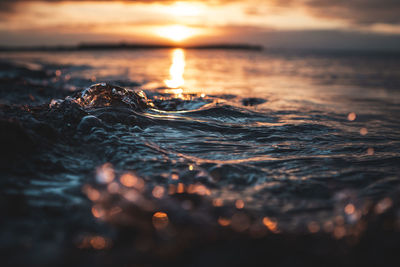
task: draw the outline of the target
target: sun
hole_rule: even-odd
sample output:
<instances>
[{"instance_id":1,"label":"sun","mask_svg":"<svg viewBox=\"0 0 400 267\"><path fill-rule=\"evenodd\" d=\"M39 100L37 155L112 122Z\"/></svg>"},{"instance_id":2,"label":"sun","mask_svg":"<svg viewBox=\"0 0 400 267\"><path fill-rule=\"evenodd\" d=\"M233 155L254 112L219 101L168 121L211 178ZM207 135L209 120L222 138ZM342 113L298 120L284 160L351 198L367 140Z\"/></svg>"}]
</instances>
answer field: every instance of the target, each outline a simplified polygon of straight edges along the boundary
<instances>
[{"instance_id":1,"label":"sun","mask_svg":"<svg viewBox=\"0 0 400 267\"><path fill-rule=\"evenodd\" d=\"M156 34L164 38L166 38L171 40L175 42L180 42L187 39L187 38L191 37L197 33L195 29L182 25L173 25L171 26L166 26L156 29Z\"/></svg>"}]
</instances>

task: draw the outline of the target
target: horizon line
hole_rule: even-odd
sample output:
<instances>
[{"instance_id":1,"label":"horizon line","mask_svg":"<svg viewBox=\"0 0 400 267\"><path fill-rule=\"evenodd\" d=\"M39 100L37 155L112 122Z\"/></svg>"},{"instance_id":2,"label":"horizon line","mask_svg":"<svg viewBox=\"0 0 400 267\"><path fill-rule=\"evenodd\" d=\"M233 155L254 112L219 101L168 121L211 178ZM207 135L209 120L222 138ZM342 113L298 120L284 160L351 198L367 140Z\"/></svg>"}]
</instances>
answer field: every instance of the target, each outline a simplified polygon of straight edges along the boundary
<instances>
[{"instance_id":1,"label":"horizon line","mask_svg":"<svg viewBox=\"0 0 400 267\"><path fill-rule=\"evenodd\" d=\"M0 51L68 51L95 50L111 50L128 49L132 50L139 49L175 49L179 48L184 49L220 49L243 50L255 50L260 51L264 49L264 47L260 45L247 44L241 43L217 43L201 45L182 45L166 44L144 43L130 43L122 42L120 43L82 43L75 45L54 45L16 46L0 46Z\"/></svg>"}]
</instances>

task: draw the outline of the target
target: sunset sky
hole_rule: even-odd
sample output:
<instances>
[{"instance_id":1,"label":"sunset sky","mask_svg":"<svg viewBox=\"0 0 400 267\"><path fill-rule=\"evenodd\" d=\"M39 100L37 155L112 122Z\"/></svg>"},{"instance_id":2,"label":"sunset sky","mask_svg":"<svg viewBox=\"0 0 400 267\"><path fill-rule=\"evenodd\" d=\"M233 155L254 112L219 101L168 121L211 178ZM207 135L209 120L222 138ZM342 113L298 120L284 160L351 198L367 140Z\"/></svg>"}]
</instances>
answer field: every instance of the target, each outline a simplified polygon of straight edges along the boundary
<instances>
[{"instance_id":1,"label":"sunset sky","mask_svg":"<svg viewBox=\"0 0 400 267\"><path fill-rule=\"evenodd\" d=\"M122 1L72 1L50 0L44 1L0 0L0 45L12 46L39 45L70 45L86 42L123 42L175 44L241 43L260 44L267 47L302 48L334 48L400 50L400 0L259 0L237 1L233 0L183 1L128 0Z\"/></svg>"}]
</instances>

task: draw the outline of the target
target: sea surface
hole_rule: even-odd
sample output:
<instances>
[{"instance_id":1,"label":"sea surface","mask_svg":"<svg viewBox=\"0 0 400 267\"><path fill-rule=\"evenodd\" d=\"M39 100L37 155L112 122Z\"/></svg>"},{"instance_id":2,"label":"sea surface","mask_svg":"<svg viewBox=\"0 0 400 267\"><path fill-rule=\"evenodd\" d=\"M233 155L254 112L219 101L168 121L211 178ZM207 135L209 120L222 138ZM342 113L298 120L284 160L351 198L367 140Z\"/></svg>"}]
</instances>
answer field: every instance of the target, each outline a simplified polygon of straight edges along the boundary
<instances>
[{"instance_id":1,"label":"sea surface","mask_svg":"<svg viewBox=\"0 0 400 267\"><path fill-rule=\"evenodd\" d=\"M337 240L350 236L361 236L368 223L370 214L378 216L397 205L400 179L400 54L344 51L326 52L265 50L261 51L237 50L163 50L36 52L0 53L0 60L19 68L1 68L0 78L15 79L23 75L21 70L45 73L45 77L32 75L26 78L28 83L66 91L71 97L31 101L28 105L46 107L48 112L76 104L86 114L74 125L64 120L59 120L60 127L70 134L73 144L53 145L29 167L29 173L7 172L8 177L29 175L29 179L18 180L18 191L9 180L1 190L3 194L23 194L29 208L54 210L88 206L87 216L107 226L131 227L157 233L170 241L187 238L189 229L215 240L220 228L257 238L273 234L296 233L325 233ZM83 248L106 249L116 244L114 233L95 228L100 232L77 238L77 244ZM3 97L2 104L15 104ZM151 249L148 243L137 249ZM9 225L12 233L18 231ZM93 84L98 85L81 92ZM399 212L394 219L400 221Z\"/></svg>"}]
</instances>

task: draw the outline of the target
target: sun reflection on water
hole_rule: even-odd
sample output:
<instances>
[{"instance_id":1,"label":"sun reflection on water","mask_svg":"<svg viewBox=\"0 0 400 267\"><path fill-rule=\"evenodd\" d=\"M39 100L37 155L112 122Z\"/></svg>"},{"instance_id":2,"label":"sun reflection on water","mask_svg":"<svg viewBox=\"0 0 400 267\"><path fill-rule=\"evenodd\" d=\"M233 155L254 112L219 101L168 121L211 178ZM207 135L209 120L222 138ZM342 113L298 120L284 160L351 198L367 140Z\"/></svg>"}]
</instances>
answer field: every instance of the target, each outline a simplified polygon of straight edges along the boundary
<instances>
[{"instance_id":1,"label":"sun reflection on water","mask_svg":"<svg viewBox=\"0 0 400 267\"><path fill-rule=\"evenodd\" d=\"M184 80L183 76L185 68L185 55L183 49L177 48L179 49L174 49L172 52L172 64L170 68L170 79L164 81L166 85L170 88L178 88L184 84Z\"/></svg>"}]
</instances>

